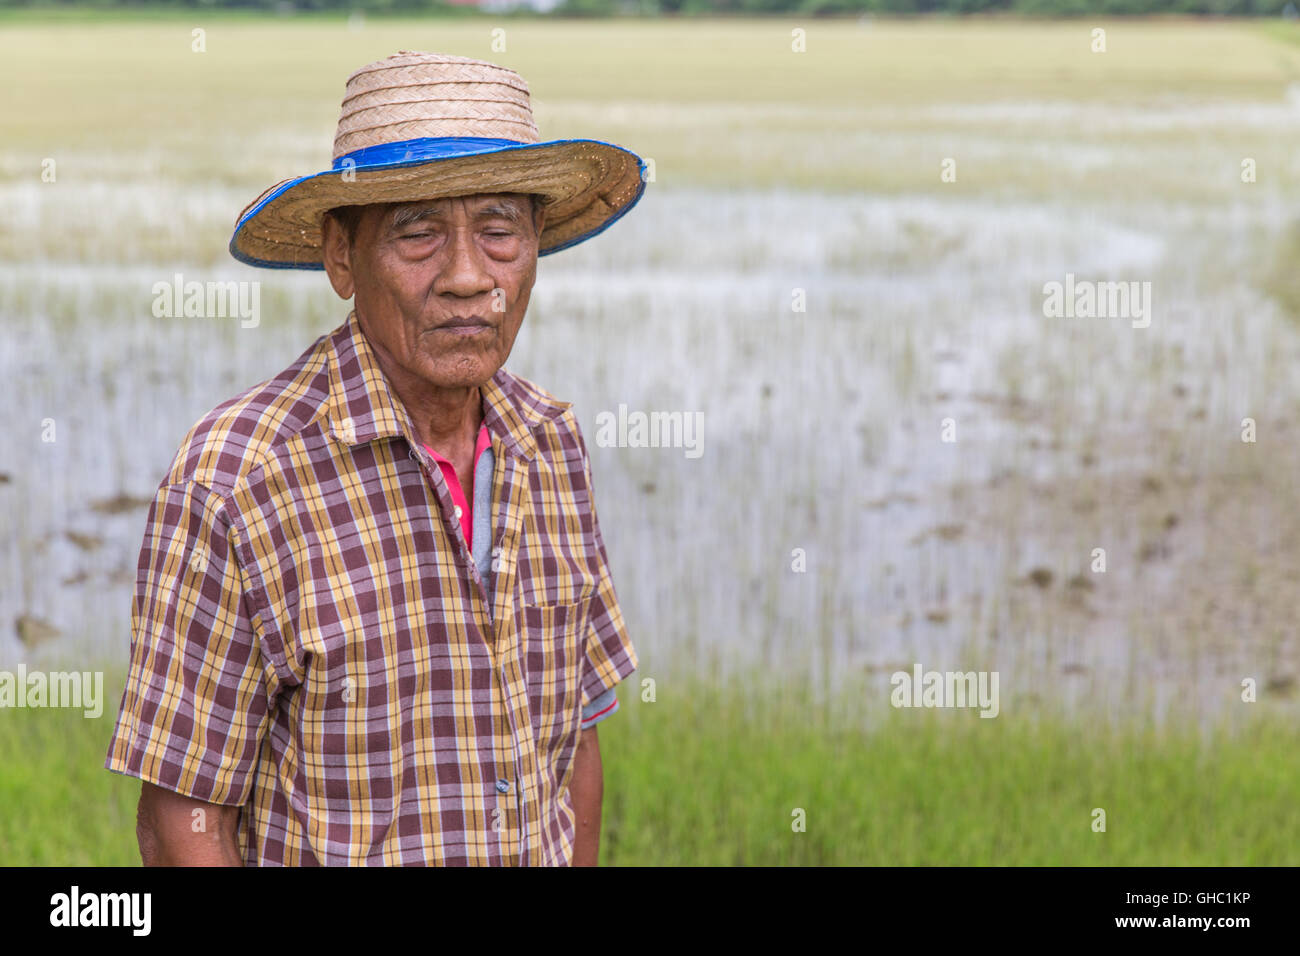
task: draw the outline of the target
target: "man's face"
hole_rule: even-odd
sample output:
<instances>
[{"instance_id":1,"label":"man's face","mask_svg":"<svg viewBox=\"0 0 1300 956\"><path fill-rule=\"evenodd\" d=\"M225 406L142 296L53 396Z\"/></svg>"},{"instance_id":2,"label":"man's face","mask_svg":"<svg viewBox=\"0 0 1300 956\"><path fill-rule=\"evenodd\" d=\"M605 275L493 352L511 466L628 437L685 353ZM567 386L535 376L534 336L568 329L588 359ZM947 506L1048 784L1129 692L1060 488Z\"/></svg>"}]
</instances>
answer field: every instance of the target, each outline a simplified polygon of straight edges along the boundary
<instances>
[{"instance_id":1,"label":"man's face","mask_svg":"<svg viewBox=\"0 0 1300 956\"><path fill-rule=\"evenodd\" d=\"M342 225L329 215L323 221L324 262L332 284L342 298L355 294L355 306L363 331L382 356L409 375L441 389L484 384L506 361L524 317L535 278L540 234L544 217L540 208L535 219L529 197L521 194L479 194L473 196L363 207L351 244Z\"/></svg>"}]
</instances>

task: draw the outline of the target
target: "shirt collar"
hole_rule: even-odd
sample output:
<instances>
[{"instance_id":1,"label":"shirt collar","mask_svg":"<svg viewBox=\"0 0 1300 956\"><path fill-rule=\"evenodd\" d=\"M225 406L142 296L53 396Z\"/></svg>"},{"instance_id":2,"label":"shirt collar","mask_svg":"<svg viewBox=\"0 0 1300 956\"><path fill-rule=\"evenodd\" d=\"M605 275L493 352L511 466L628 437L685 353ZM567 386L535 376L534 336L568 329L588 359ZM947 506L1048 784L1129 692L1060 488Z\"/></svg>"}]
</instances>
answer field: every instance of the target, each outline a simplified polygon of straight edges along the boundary
<instances>
[{"instance_id":1,"label":"shirt collar","mask_svg":"<svg viewBox=\"0 0 1300 956\"><path fill-rule=\"evenodd\" d=\"M362 331L354 309L346 322L331 334L330 387L330 428L333 439L349 445L358 445L382 438L403 437L413 449L419 445L417 434L409 415L389 386L372 347ZM532 430L560 416L572 404L554 399L509 373L503 366L481 387L484 423L491 435L499 437L508 453L522 461L531 461L536 455L537 443Z\"/></svg>"}]
</instances>

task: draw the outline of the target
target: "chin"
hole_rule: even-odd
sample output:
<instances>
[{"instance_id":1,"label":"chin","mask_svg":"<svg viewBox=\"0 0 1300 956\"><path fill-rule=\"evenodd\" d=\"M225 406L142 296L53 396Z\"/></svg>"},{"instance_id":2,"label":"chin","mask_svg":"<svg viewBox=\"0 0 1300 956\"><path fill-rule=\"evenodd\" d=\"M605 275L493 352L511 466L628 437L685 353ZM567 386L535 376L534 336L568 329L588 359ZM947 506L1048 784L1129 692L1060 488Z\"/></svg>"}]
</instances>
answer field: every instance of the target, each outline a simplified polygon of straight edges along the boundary
<instances>
[{"instance_id":1,"label":"chin","mask_svg":"<svg viewBox=\"0 0 1300 956\"><path fill-rule=\"evenodd\" d=\"M486 362L479 362L472 367L461 365L450 367L435 367L426 378L432 385L442 388L471 387L481 386L491 379L499 367Z\"/></svg>"}]
</instances>

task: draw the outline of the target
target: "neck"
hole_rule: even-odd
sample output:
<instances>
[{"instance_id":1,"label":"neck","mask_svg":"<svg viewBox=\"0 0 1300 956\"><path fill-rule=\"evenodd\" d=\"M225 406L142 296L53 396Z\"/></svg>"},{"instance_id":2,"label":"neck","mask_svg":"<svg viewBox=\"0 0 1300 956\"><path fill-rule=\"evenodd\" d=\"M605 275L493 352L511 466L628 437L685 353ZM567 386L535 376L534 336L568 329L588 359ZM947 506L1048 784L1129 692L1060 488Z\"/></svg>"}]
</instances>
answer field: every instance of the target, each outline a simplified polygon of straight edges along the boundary
<instances>
[{"instance_id":1,"label":"neck","mask_svg":"<svg viewBox=\"0 0 1300 956\"><path fill-rule=\"evenodd\" d=\"M450 458L448 451L468 440L471 444L482 423L482 400L479 386L468 387L440 388L422 382L407 390L395 386L399 398L412 418L419 440Z\"/></svg>"},{"instance_id":2,"label":"neck","mask_svg":"<svg viewBox=\"0 0 1300 956\"><path fill-rule=\"evenodd\" d=\"M403 405L413 422L418 440L450 458L452 452L467 443L472 447L482 423L482 394L479 386L461 386L443 387L432 384L401 366L381 345L367 337L379 365L399 402Z\"/></svg>"}]
</instances>

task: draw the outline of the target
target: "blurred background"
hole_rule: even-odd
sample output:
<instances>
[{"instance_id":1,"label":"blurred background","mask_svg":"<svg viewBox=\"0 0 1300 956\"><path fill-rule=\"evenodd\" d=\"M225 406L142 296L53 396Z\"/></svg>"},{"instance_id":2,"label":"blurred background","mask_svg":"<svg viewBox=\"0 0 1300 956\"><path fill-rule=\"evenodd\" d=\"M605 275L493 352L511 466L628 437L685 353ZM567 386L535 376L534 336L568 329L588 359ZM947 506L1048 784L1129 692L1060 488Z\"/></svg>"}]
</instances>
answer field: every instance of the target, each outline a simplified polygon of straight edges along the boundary
<instances>
[{"instance_id":1,"label":"blurred background","mask_svg":"<svg viewBox=\"0 0 1300 956\"><path fill-rule=\"evenodd\" d=\"M273 182L327 168L344 80L354 68L405 48L491 59L525 76L542 136L612 140L652 161L653 178L639 206L596 240L542 259L529 314L507 367L574 403L591 451L597 505L640 671L620 687L621 713L600 726L606 778L602 862L614 864L1223 864L1300 862L1300 695L1297 359L1300 355L1300 26L1294 6L1278 2L783 0L426 3L0 4L0 381L0 669L104 671L104 713L0 708L0 864L135 864L134 810L139 784L101 769L127 666L133 578L148 504L187 429L209 409L278 371L348 316L321 273L253 270L226 252L237 213ZM891 674L922 670L998 672L999 713L891 706ZM703 449L599 447L596 416L619 409L703 414ZM155 317L155 285L183 281L260 283L260 320ZM1085 281L1149 284L1149 320L1045 315L1045 285Z\"/></svg>"}]
</instances>

